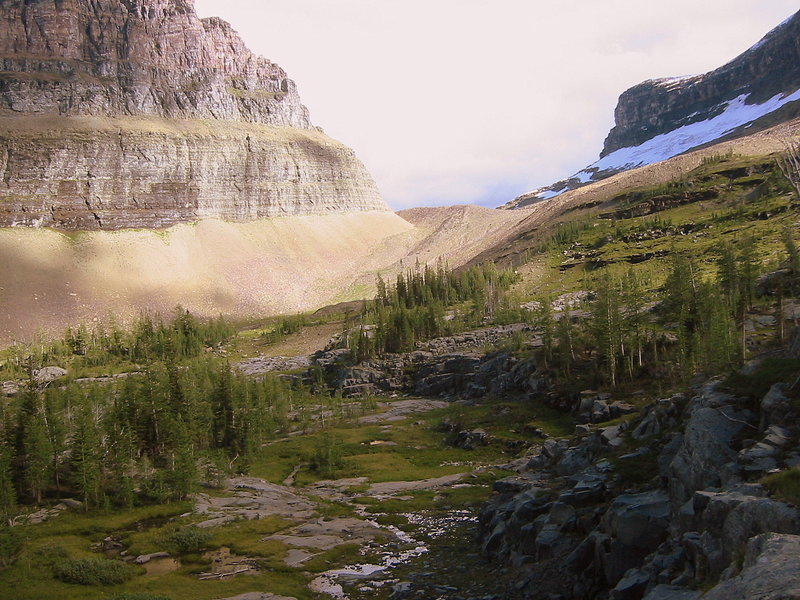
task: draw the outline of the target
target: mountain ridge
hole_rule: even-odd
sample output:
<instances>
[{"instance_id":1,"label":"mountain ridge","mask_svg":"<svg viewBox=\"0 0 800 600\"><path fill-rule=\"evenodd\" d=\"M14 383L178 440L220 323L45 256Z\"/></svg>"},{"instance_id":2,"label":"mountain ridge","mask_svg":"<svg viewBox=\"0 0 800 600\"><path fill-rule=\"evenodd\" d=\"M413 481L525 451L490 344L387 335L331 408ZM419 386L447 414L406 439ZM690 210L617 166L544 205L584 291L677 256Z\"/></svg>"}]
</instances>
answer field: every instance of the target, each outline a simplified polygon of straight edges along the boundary
<instances>
[{"instance_id":1,"label":"mountain ridge","mask_svg":"<svg viewBox=\"0 0 800 600\"><path fill-rule=\"evenodd\" d=\"M531 205L606 178L623 171L664 160L715 143L750 134L800 116L800 10L771 30L756 44L726 64L705 74L682 77L651 79L636 85L623 92L615 109L615 125L606 137L599 159L582 170L565 179L522 195L505 204L502 208L517 208Z\"/></svg>"}]
</instances>

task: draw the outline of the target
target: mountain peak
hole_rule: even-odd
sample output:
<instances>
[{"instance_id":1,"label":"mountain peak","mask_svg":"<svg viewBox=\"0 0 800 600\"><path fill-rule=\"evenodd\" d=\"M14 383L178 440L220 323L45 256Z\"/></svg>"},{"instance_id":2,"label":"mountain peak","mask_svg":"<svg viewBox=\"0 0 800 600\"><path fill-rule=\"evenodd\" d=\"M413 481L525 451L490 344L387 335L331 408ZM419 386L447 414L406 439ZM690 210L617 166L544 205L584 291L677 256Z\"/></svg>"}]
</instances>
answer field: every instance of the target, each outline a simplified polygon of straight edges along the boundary
<instances>
[{"instance_id":1,"label":"mountain peak","mask_svg":"<svg viewBox=\"0 0 800 600\"><path fill-rule=\"evenodd\" d=\"M314 127L293 82L281 67L251 52L230 24L219 18L198 19L191 0L8 0L0 4L0 177L7 183L0 191L0 226L48 226L69 229L106 229L163 227L207 217L243 221L272 216L358 210L388 210L368 173L351 151Z\"/></svg>"},{"instance_id":2,"label":"mountain peak","mask_svg":"<svg viewBox=\"0 0 800 600\"><path fill-rule=\"evenodd\" d=\"M569 178L519 197L507 204L504 208L517 208L531 205L622 171L667 159L715 142L750 134L783 121L800 116L800 10L774 28L752 47L726 64L706 74L651 79L631 87L620 96L615 112L615 124L605 140L599 160Z\"/></svg>"}]
</instances>

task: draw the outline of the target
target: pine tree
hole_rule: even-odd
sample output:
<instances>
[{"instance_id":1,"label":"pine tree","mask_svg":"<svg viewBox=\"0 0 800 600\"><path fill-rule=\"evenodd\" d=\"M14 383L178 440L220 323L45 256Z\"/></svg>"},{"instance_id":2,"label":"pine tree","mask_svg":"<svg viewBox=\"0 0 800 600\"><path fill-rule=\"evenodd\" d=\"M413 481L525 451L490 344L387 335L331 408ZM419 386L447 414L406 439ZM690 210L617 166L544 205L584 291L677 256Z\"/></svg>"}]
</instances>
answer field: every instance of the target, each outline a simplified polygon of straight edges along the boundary
<instances>
[{"instance_id":1,"label":"pine tree","mask_svg":"<svg viewBox=\"0 0 800 600\"><path fill-rule=\"evenodd\" d=\"M33 500L37 504L41 503L43 493L51 477L52 457L52 449L48 434L41 394L31 375L20 397L15 439L17 467L17 482L19 491Z\"/></svg>"},{"instance_id":2,"label":"pine tree","mask_svg":"<svg viewBox=\"0 0 800 600\"><path fill-rule=\"evenodd\" d=\"M233 377L229 363L225 363L218 371L213 393L211 400L213 408L214 420L213 426L215 446L219 448L231 448L234 440L234 418Z\"/></svg>"},{"instance_id":3,"label":"pine tree","mask_svg":"<svg viewBox=\"0 0 800 600\"><path fill-rule=\"evenodd\" d=\"M8 418L5 402L0 402L0 519L4 520L12 515L17 503L17 495L14 487L13 474L13 466L14 462L13 449L13 445L10 440L12 429L11 424Z\"/></svg>"},{"instance_id":4,"label":"pine tree","mask_svg":"<svg viewBox=\"0 0 800 600\"><path fill-rule=\"evenodd\" d=\"M537 299L538 306L535 312L535 324L541 333L542 339L542 356L545 368L552 362L553 353L555 322L552 309L552 299L546 295Z\"/></svg>"},{"instance_id":5,"label":"pine tree","mask_svg":"<svg viewBox=\"0 0 800 600\"><path fill-rule=\"evenodd\" d=\"M178 499L183 499L189 496L195 489L198 477L197 466L192 441L187 427L179 415L173 425L169 454L169 459L165 481L173 496Z\"/></svg>"},{"instance_id":6,"label":"pine tree","mask_svg":"<svg viewBox=\"0 0 800 600\"><path fill-rule=\"evenodd\" d=\"M75 427L69 447L70 455L69 463L70 469L70 479L72 484L82 497L86 509L98 506L100 499L102 471L101 466L100 436L97 423L91 406L88 401L78 408L75 423Z\"/></svg>"},{"instance_id":7,"label":"pine tree","mask_svg":"<svg viewBox=\"0 0 800 600\"><path fill-rule=\"evenodd\" d=\"M618 378L618 354L622 340L620 330L621 325L620 300L617 284L608 273L604 273L598 280L596 286L596 295L592 308L594 336L599 358L605 365L609 382L612 387L616 386Z\"/></svg>"}]
</instances>

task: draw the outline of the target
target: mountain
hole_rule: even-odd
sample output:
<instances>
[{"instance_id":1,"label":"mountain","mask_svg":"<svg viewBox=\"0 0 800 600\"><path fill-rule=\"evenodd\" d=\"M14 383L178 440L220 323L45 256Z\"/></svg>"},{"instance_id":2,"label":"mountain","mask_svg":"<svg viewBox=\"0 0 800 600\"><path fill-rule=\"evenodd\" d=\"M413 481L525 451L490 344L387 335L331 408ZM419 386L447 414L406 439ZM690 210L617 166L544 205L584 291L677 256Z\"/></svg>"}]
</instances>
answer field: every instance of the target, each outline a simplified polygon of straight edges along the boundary
<instances>
[{"instance_id":1,"label":"mountain","mask_svg":"<svg viewBox=\"0 0 800 600\"><path fill-rule=\"evenodd\" d=\"M750 134L800 116L800 11L768 33L762 40L726 65L703 75L648 80L629 89L620 96L615 112L615 125L607 136L599 160L566 179L523 195L506 204L503 208L518 208L528 206L626 170L661 161L710 144Z\"/></svg>"},{"instance_id":2,"label":"mountain","mask_svg":"<svg viewBox=\"0 0 800 600\"><path fill-rule=\"evenodd\" d=\"M70 230L138 228L160 228L211 216L240 222L269 216L315 214L344 211L388 211L368 173L351 150L314 127L293 83L279 66L252 53L229 24L217 18L198 19L191 0L10 0L0 3L0 217L0 226L44 226Z\"/></svg>"}]
</instances>

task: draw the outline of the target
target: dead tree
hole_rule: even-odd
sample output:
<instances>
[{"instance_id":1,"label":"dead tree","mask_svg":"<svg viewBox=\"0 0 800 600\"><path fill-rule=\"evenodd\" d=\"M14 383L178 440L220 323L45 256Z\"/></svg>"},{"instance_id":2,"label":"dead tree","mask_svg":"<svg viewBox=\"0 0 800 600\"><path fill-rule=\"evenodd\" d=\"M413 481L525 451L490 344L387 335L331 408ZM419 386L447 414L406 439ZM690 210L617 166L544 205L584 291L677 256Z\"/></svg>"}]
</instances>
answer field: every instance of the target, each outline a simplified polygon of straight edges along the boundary
<instances>
[{"instance_id":1,"label":"dead tree","mask_svg":"<svg viewBox=\"0 0 800 600\"><path fill-rule=\"evenodd\" d=\"M785 150L777 156L777 164L782 174L790 184L797 198L800 199L800 146L795 142L785 143Z\"/></svg>"}]
</instances>

